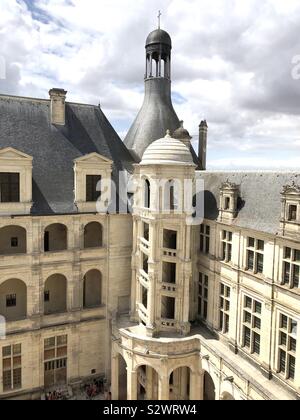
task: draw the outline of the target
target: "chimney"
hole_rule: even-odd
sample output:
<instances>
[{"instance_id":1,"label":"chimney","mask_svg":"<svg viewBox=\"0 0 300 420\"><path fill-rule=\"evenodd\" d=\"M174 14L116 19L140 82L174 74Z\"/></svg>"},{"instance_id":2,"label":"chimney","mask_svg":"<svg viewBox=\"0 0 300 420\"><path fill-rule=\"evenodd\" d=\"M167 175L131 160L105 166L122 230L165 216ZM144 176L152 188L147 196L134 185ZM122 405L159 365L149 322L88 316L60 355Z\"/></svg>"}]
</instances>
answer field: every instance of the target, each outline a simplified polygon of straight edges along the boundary
<instances>
[{"instance_id":1,"label":"chimney","mask_svg":"<svg viewBox=\"0 0 300 420\"><path fill-rule=\"evenodd\" d=\"M66 91L62 89L54 88L49 91L49 92L51 103L51 124L56 125L60 125L64 126L65 124L65 103L67 91Z\"/></svg>"},{"instance_id":2,"label":"chimney","mask_svg":"<svg viewBox=\"0 0 300 420\"><path fill-rule=\"evenodd\" d=\"M202 120L200 124L199 129L199 151L198 155L199 159L199 165L201 170L206 170L207 147L207 138L208 126L206 120Z\"/></svg>"}]
</instances>

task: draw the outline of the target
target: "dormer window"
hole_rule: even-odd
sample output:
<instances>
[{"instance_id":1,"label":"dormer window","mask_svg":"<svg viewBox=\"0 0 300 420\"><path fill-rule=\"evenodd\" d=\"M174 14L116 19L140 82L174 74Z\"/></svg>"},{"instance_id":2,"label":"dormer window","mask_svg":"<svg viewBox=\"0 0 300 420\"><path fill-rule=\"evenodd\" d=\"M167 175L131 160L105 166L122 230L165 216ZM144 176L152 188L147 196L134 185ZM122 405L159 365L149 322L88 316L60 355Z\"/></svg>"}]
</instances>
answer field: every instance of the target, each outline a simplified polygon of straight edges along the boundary
<instances>
[{"instance_id":1,"label":"dormer window","mask_svg":"<svg viewBox=\"0 0 300 420\"><path fill-rule=\"evenodd\" d=\"M20 151L10 147L0 150L0 215L6 215L29 214L32 206L32 157Z\"/></svg>"},{"instance_id":2,"label":"dormer window","mask_svg":"<svg viewBox=\"0 0 300 420\"><path fill-rule=\"evenodd\" d=\"M96 202L99 198L101 194L101 175L87 175L86 178L86 201L89 202Z\"/></svg>"},{"instance_id":3,"label":"dormer window","mask_svg":"<svg viewBox=\"0 0 300 420\"><path fill-rule=\"evenodd\" d=\"M112 161L96 153L92 153L90 154L76 159L74 168L75 174L75 204L77 205L79 212L107 212L110 203L112 198L111 196L112 192L111 185ZM99 207L98 204L101 197L101 202Z\"/></svg>"},{"instance_id":4,"label":"dormer window","mask_svg":"<svg viewBox=\"0 0 300 420\"><path fill-rule=\"evenodd\" d=\"M225 201L224 210L229 210L230 208L230 197L225 197Z\"/></svg>"},{"instance_id":5,"label":"dormer window","mask_svg":"<svg viewBox=\"0 0 300 420\"><path fill-rule=\"evenodd\" d=\"M282 204L281 217L281 234L288 236L293 236L300 233L300 186L295 184L294 182L290 185L284 186L283 190L281 193L282 198L281 200Z\"/></svg>"},{"instance_id":6,"label":"dormer window","mask_svg":"<svg viewBox=\"0 0 300 420\"><path fill-rule=\"evenodd\" d=\"M295 205L290 205L289 207L288 216L289 214L288 219L290 221L296 221L297 219L297 206Z\"/></svg>"},{"instance_id":7,"label":"dormer window","mask_svg":"<svg viewBox=\"0 0 300 420\"><path fill-rule=\"evenodd\" d=\"M20 174L18 173L5 173L1 172L0 175L0 199L1 203L16 203L20 202Z\"/></svg>"},{"instance_id":8,"label":"dormer window","mask_svg":"<svg viewBox=\"0 0 300 420\"><path fill-rule=\"evenodd\" d=\"M233 219L237 217L238 209L239 186L233 183L227 181L221 185L220 192L220 198L219 217L219 221L225 221L229 222L233 220Z\"/></svg>"}]
</instances>

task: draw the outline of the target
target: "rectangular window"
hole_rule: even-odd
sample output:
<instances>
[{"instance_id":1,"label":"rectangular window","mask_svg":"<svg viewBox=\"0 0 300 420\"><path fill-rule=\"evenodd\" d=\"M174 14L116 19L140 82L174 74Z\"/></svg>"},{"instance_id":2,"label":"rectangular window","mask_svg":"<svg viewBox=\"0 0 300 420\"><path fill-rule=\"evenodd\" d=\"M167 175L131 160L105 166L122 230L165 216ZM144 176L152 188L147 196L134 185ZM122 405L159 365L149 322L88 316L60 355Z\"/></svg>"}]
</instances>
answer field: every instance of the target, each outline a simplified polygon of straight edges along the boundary
<instances>
[{"instance_id":1,"label":"rectangular window","mask_svg":"<svg viewBox=\"0 0 300 420\"><path fill-rule=\"evenodd\" d=\"M198 290L198 317L204 320L207 320L208 308L208 276L201 273L199 273Z\"/></svg>"},{"instance_id":2,"label":"rectangular window","mask_svg":"<svg viewBox=\"0 0 300 420\"><path fill-rule=\"evenodd\" d=\"M67 381L67 354L68 350L67 345L67 334L62 336L52 337L44 340L44 384L46 388L51 387L58 384L65 384Z\"/></svg>"},{"instance_id":3,"label":"rectangular window","mask_svg":"<svg viewBox=\"0 0 300 420\"><path fill-rule=\"evenodd\" d=\"M255 273L263 273L264 265L264 241L252 238L249 237L248 239L246 256L247 260L247 270L253 271Z\"/></svg>"},{"instance_id":4,"label":"rectangular window","mask_svg":"<svg viewBox=\"0 0 300 420\"><path fill-rule=\"evenodd\" d=\"M13 237L12 239L11 237L11 247L18 247L18 239L17 237Z\"/></svg>"},{"instance_id":5,"label":"rectangular window","mask_svg":"<svg viewBox=\"0 0 300 420\"><path fill-rule=\"evenodd\" d=\"M16 294L10 294L6 296L6 305L7 309L9 307L16 307L17 303L17 298Z\"/></svg>"},{"instance_id":6,"label":"rectangular window","mask_svg":"<svg viewBox=\"0 0 300 420\"><path fill-rule=\"evenodd\" d=\"M5 203L11 203L20 202L20 179L19 181L20 176L19 173L0 173L0 202Z\"/></svg>"},{"instance_id":7,"label":"rectangular window","mask_svg":"<svg viewBox=\"0 0 300 420\"><path fill-rule=\"evenodd\" d=\"M295 205L291 205L289 206L288 221L296 221L297 219L297 206Z\"/></svg>"},{"instance_id":8,"label":"rectangular window","mask_svg":"<svg viewBox=\"0 0 300 420\"><path fill-rule=\"evenodd\" d=\"M232 232L227 231L223 230L221 234L222 257L222 260L227 263L232 261L232 239L233 235Z\"/></svg>"},{"instance_id":9,"label":"rectangular window","mask_svg":"<svg viewBox=\"0 0 300 420\"><path fill-rule=\"evenodd\" d=\"M222 283L221 282L220 289L220 314L219 312L220 319L220 323L219 327L223 334L228 334L229 330L230 308L230 299L231 291L230 287Z\"/></svg>"},{"instance_id":10,"label":"rectangular window","mask_svg":"<svg viewBox=\"0 0 300 420\"><path fill-rule=\"evenodd\" d=\"M50 291L44 291L44 302L49 302L50 300Z\"/></svg>"},{"instance_id":11,"label":"rectangular window","mask_svg":"<svg viewBox=\"0 0 300 420\"><path fill-rule=\"evenodd\" d=\"M200 252L207 254L209 254L210 244L210 226L202 224L200 230Z\"/></svg>"},{"instance_id":12,"label":"rectangular window","mask_svg":"<svg viewBox=\"0 0 300 420\"><path fill-rule=\"evenodd\" d=\"M17 345L2 347L2 357L3 379L3 391L10 391L22 388L22 361L21 348L21 344L15 344Z\"/></svg>"},{"instance_id":13,"label":"rectangular window","mask_svg":"<svg viewBox=\"0 0 300 420\"><path fill-rule=\"evenodd\" d=\"M300 268L300 250L297 250L289 248L284 249L283 269L282 280L282 284L286 285L290 288L299 288L300 282L299 284Z\"/></svg>"},{"instance_id":14,"label":"rectangular window","mask_svg":"<svg viewBox=\"0 0 300 420\"><path fill-rule=\"evenodd\" d=\"M245 295L243 305L243 312L242 325L243 341L242 345L252 354L260 355L261 333L261 321L262 307L261 303L252 298Z\"/></svg>"},{"instance_id":15,"label":"rectangular window","mask_svg":"<svg viewBox=\"0 0 300 420\"><path fill-rule=\"evenodd\" d=\"M295 376L296 353L297 345L297 321L282 314L280 314L279 332L278 339L278 371L287 379L294 380Z\"/></svg>"},{"instance_id":16,"label":"rectangular window","mask_svg":"<svg viewBox=\"0 0 300 420\"><path fill-rule=\"evenodd\" d=\"M96 202L100 196L101 195L100 186L101 180L101 176L99 175L87 175L86 178L86 201L89 202Z\"/></svg>"}]
</instances>

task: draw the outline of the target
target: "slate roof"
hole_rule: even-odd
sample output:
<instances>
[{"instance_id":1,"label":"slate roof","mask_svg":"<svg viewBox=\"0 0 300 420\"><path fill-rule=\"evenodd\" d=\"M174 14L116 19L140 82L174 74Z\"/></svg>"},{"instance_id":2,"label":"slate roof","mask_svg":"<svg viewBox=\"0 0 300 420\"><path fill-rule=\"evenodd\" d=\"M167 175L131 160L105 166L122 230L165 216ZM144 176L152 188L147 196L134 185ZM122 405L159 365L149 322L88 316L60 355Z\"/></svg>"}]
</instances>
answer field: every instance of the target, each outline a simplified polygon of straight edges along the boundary
<instances>
[{"instance_id":1,"label":"slate roof","mask_svg":"<svg viewBox=\"0 0 300 420\"><path fill-rule=\"evenodd\" d=\"M113 178L117 184L118 178L118 171L126 169L131 172L134 161L131 155L99 107L95 106L70 103L66 103L66 126L55 126L50 123L50 100L43 100L8 96L0 95L0 148L12 147L33 157L33 214L73 213L77 212L74 202L74 159L95 152L113 161Z\"/></svg>"},{"instance_id":2,"label":"slate roof","mask_svg":"<svg viewBox=\"0 0 300 420\"><path fill-rule=\"evenodd\" d=\"M227 181L240 185L241 198L239 201L239 210L237 218L233 221L233 226L252 229L268 233L275 235L279 230L279 224L281 213L281 192L284 185L290 185L293 181L297 184L300 184L300 172L224 172L207 171L203 172L197 172L197 177L204 180L204 200L205 218L209 220L216 220L218 216L219 198L220 187L222 183Z\"/></svg>"}]
</instances>

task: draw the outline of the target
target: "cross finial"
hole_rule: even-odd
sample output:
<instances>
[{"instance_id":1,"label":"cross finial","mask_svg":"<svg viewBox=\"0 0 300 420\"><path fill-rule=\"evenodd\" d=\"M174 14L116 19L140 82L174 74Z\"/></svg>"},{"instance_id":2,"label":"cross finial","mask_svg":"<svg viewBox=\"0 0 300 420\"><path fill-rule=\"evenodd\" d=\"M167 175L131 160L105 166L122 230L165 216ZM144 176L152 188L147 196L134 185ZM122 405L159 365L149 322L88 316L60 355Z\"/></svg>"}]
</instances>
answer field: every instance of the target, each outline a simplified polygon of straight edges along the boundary
<instances>
[{"instance_id":1,"label":"cross finial","mask_svg":"<svg viewBox=\"0 0 300 420\"><path fill-rule=\"evenodd\" d=\"M160 29L161 19L162 14L160 10L159 9L158 16L158 29Z\"/></svg>"}]
</instances>

